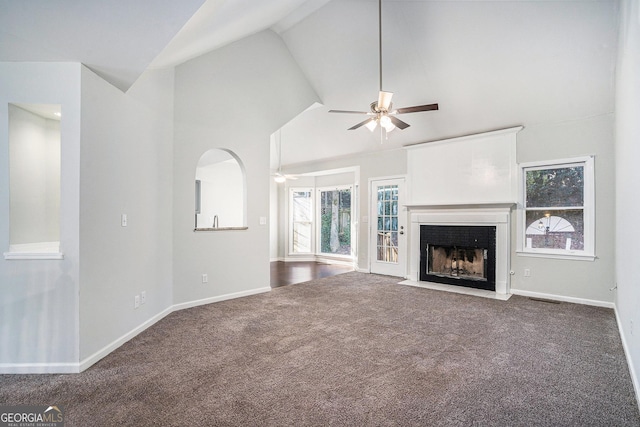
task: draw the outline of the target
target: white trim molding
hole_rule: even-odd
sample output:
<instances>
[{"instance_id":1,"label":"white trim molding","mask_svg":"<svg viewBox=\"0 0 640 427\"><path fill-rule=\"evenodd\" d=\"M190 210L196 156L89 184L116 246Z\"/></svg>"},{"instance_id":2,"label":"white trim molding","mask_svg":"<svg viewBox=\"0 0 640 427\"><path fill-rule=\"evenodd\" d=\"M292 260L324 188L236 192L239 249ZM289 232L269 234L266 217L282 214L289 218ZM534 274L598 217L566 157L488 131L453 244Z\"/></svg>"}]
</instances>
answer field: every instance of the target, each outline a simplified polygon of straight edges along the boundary
<instances>
[{"instance_id":1,"label":"white trim molding","mask_svg":"<svg viewBox=\"0 0 640 427\"><path fill-rule=\"evenodd\" d=\"M114 351L125 343L173 312L198 306L272 291L270 287L262 287L254 289L211 297L203 299L173 305L165 309L89 356L85 358L77 363L48 363L44 362L24 363L0 363L0 374L41 374L64 373L80 373L87 369Z\"/></svg>"},{"instance_id":2,"label":"white trim molding","mask_svg":"<svg viewBox=\"0 0 640 427\"><path fill-rule=\"evenodd\" d=\"M172 311L176 311L180 310L194 307L223 301L238 298L257 294L264 293L271 291L271 287L263 287L254 289L227 294L187 302L174 305Z\"/></svg>"},{"instance_id":3,"label":"white trim molding","mask_svg":"<svg viewBox=\"0 0 640 427\"><path fill-rule=\"evenodd\" d=\"M79 373L79 365L76 363L57 363L0 363L0 374L60 374Z\"/></svg>"},{"instance_id":4,"label":"white trim molding","mask_svg":"<svg viewBox=\"0 0 640 427\"><path fill-rule=\"evenodd\" d=\"M619 314L616 306L614 304L614 311L618 328L619 333L621 340L623 349L629 370L631 378L635 393L636 402L640 410L640 385L636 371L633 361L624 332Z\"/></svg>"},{"instance_id":5,"label":"white trim molding","mask_svg":"<svg viewBox=\"0 0 640 427\"><path fill-rule=\"evenodd\" d=\"M409 280L419 281L420 257L420 225L427 225L491 226L496 226L496 288L495 293L506 295L510 293L510 232L511 228L510 223L511 210L515 203L501 203L494 206L483 204L481 208L473 205L461 205L457 207L438 208L433 206L420 207L415 205L410 207L410 215L411 223L409 229L410 234L409 265Z\"/></svg>"},{"instance_id":6,"label":"white trim molding","mask_svg":"<svg viewBox=\"0 0 640 427\"><path fill-rule=\"evenodd\" d=\"M534 298L544 299L578 304L585 305L609 308L615 308L614 303L605 301L595 300L566 296L529 291L519 289L515 289L511 288L511 294Z\"/></svg>"},{"instance_id":7,"label":"white trim molding","mask_svg":"<svg viewBox=\"0 0 640 427\"><path fill-rule=\"evenodd\" d=\"M64 259L64 254L59 252L38 252L40 253L32 252L4 252L3 255L5 260L60 260Z\"/></svg>"},{"instance_id":8,"label":"white trim molding","mask_svg":"<svg viewBox=\"0 0 640 427\"><path fill-rule=\"evenodd\" d=\"M141 333L174 311L172 306L170 307L152 317L140 325L128 332L91 355L80 361L77 372L81 372L87 369L94 364L111 353L125 343Z\"/></svg>"},{"instance_id":9,"label":"white trim molding","mask_svg":"<svg viewBox=\"0 0 640 427\"><path fill-rule=\"evenodd\" d=\"M22 244L11 244L8 251L3 253L3 255L5 260L60 260L64 259L64 255L60 250L60 242L56 241L57 242L42 242Z\"/></svg>"},{"instance_id":10,"label":"white trim molding","mask_svg":"<svg viewBox=\"0 0 640 427\"><path fill-rule=\"evenodd\" d=\"M516 254L520 256L583 261L592 261L596 260L595 249L595 187L594 156L582 156L579 157L523 163L519 164L518 180L519 196L517 210L517 221ZM574 207L550 207L540 210L540 215L554 210L573 209L581 209L583 213L583 224L584 246L583 250L571 249L552 249L527 247L525 234L527 229L526 216L527 211L541 209L536 207L526 208L526 189L525 174L527 170L556 169L583 165L583 205Z\"/></svg>"}]
</instances>

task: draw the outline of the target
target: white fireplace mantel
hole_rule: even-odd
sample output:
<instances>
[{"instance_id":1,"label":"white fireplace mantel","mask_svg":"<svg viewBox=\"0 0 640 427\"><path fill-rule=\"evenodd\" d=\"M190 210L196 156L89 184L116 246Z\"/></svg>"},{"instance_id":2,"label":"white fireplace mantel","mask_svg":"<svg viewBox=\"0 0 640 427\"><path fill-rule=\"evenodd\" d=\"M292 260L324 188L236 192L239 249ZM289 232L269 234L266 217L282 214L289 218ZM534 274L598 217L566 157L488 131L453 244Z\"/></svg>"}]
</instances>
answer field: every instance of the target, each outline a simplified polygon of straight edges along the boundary
<instances>
[{"instance_id":1,"label":"white fireplace mantel","mask_svg":"<svg viewBox=\"0 0 640 427\"><path fill-rule=\"evenodd\" d=\"M510 219L512 210L516 203L501 202L499 203L486 203L474 205L445 205L441 206L425 205L408 205L407 207L410 218L410 260L408 279L419 282L420 256L420 225L427 225L491 226L496 226L496 293L505 295L510 293Z\"/></svg>"}]
</instances>

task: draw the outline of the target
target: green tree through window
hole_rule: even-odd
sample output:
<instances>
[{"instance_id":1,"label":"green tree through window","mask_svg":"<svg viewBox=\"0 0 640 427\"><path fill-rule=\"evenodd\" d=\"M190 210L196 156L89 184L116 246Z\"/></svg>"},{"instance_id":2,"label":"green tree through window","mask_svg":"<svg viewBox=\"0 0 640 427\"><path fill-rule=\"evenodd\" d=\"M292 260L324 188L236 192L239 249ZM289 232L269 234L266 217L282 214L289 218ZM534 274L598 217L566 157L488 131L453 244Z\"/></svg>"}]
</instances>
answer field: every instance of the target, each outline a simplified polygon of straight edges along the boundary
<instances>
[{"instance_id":1,"label":"green tree through window","mask_svg":"<svg viewBox=\"0 0 640 427\"><path fill-rule=\"evenodd\" d=\"M320 191L320 217L321 222L320 239L320 252L330 254L351 255L351 188L325 191Z\"/></svg>"},{"instance_id":2,"label":"green tree through window","mask_svg":"<svg viewBox=\"0 0 640 427\"><path fill-rule=\"evenodd\" d=\"M589 252L593 251L592 243L593 237L591 216L593 208L593 196L587 197L587 188L593 188L592 158L586 160L558 163L552 163L523 166L524 181L523 210L524 234L523 251L560 254L582 251L589 245Z\"/></svg>"}]
</instances>

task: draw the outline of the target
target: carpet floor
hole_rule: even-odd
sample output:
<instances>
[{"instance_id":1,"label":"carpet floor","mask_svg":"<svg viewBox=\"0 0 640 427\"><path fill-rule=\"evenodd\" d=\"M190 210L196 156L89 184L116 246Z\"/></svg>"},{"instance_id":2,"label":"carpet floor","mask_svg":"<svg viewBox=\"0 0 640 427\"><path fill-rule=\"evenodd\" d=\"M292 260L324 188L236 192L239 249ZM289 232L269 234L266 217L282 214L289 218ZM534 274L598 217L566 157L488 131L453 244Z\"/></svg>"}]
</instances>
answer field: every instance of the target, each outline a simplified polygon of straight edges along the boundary
<instances>
[{"instance_id":1,"label":"carpet floor","mask_svg":"<svg viewBox=\"0 0 640 427\"><path fill-rule=\"evenodd\" d=\"M82 373L69 375L0 375L0 404L64 405L66 426L481 426L640 426L640 417L613 310L566 303L555 304L514 296L507 302L398 285L396 278L352 272L309 282L277 288L267 293L174 312Z\"/></svg>"}]
</instances>

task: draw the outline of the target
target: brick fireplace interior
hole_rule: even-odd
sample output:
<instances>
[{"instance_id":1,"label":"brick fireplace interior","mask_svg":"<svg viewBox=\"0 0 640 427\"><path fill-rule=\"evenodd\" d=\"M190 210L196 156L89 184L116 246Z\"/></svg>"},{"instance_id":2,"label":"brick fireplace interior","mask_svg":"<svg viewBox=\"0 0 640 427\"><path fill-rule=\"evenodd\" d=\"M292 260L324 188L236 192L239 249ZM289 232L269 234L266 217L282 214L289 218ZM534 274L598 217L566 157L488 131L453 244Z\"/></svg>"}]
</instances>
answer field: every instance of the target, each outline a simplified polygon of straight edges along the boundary
<instances>
[{"instance_id":1,"label":"brick fireplace interior","mask_svg":"<svg viewBox=\"0 0 640 427\"><path fill-rule=\"evenodd\" d=\"M490 226L420 225L420 268L419 279L423 281L440 283L496 291L496 226Z\"/></svg>"}]
</instances>

